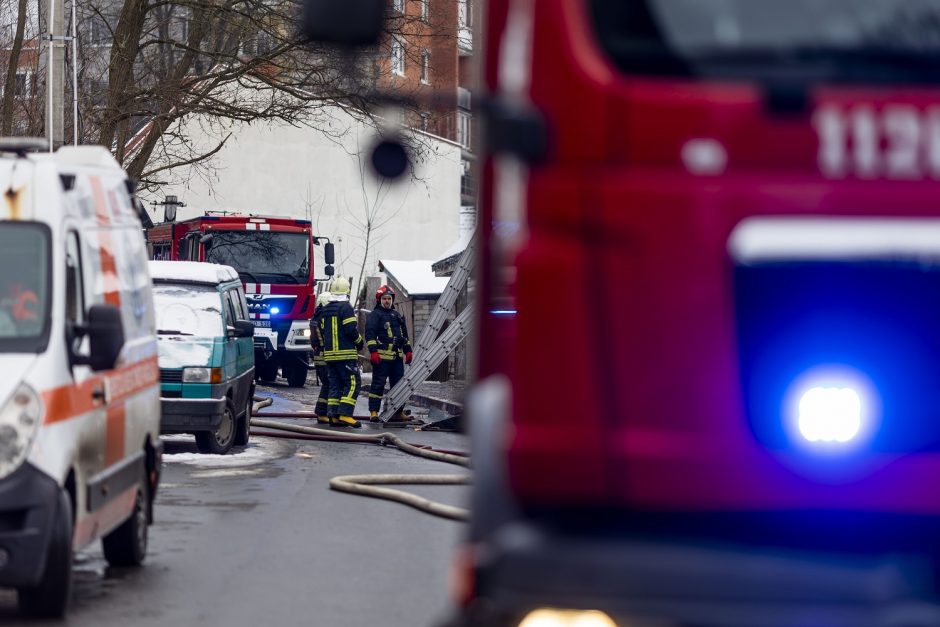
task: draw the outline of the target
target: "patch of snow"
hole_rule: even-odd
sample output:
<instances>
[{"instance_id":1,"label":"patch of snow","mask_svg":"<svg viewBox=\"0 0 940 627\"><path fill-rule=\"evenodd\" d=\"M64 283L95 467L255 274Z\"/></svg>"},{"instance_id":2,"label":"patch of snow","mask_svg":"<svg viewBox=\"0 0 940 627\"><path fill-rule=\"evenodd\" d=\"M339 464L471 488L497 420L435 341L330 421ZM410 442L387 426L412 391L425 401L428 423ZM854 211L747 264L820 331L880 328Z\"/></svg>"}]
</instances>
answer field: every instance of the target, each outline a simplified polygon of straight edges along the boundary
<instances>
[{"instance_id":1,"label":"patch of snow","mask_svg":"<svg viewBox=\"0 0 940 627\"><path fill-rule=\"evenodd\" d=\"M462 253L468 246L473 236L474 232L471 230L462 234L459 239L454 242L446 251L431 263L437 263L455 255Z\"/></svg>"},{"instance_id":2,"label":"patch of snow","mask_svg":"<svg viewBox=\"0 0 940 627\"><path fill-rule=\"evenodd\" d=\"M151 278L156 281L180 281L204 283L214 285L239 279L237 272L230 266L203 262L181 261L151 260L149 264Z\"/></svg>"},{"instance_id":3,"label":"patch of snow","mask_svg":"<svg viewBox=\"0 0 940 627\"><path fill-rule=\"evenodd\" d=\"M432 261L428 260L405 261L387 260L380 260L380 267L389 277L401 286L406 293L405 296L429 295L437 295L441 294L449 281L449 277L436 277L432 269Z\"/></svg>"},{"instance_id":4,"label":"patch of snow","mask_svg":"<svg viewBox=\"0 0 940 627\"><path fill-rule=\"evenodd\" d=\"M199 367L208 365L212 354L213 341L205 339L195 339L179 336L160 336L158 341L159 359L159 368L172 369L190 367Z\"/></svg>"},{"instance_id":5,"label":"patch of snow","mask_svg":"<svg viewBox=\"0 0 940 627\"><path fill-rule=\"evenodd\" d=\"M179 331L182 335L204 338L212 338L224 335L221 296L214 288L191 285L176 285L158 284L153 287L153 292L157 331Z\"/></svg>"},{"instance_id":6,"label":"patch of snow","mask_svg":"<svg viewBox=\"0 0 940 627\"><path fill-rule=\"evenodd\" d=\"M279 456L284 448L284 443L271 438L257 437L253 437L248 445L242 448L233 448L228 454L218 455L195 453L164 453L163 458L164 463L181 463L202 468L213 469L224 469L250 466L264 463ZM192 441L192 436L184 435L160 437L165 441L176 442Z\"/></svg>"}]
</instances>

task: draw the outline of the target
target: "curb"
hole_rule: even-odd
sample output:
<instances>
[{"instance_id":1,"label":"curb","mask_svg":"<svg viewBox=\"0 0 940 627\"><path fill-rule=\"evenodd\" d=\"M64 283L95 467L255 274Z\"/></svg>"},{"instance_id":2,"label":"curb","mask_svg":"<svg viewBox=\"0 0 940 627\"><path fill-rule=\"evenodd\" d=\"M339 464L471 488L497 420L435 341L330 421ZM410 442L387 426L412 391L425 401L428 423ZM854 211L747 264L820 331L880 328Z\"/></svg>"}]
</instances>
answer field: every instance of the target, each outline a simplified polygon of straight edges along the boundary
<instances>
[{"instance_id":1,"label":"curb","mask_svg":"<svg viewBox=\"0 0 940 627\"><path fill-rule=\"evenodd\" d=\"M415 393L411 395L408 403L430 409L434 408L439 409L451 415L463 415L463 404L453 401Z\"/></svg>"}]
</instances>

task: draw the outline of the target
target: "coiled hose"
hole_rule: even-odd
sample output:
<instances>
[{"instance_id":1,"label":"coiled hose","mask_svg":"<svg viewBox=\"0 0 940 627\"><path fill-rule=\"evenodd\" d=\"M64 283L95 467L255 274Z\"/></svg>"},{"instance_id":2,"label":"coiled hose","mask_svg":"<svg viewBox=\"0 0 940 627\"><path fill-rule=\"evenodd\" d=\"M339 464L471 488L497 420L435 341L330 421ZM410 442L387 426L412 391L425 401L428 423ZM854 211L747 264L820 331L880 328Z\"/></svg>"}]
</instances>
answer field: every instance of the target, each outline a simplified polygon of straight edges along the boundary
<instances>
[{"instance_id":1,"label":"coiled hose","mask_svg":"<svg viewBox=\"0 0 940 627\"><path fill-rule=\"evenodd\" d=\"M381 486L388 485L469 485L470 475L422 475L400 474L374 474L370 475L349 475L333 477L329 483L331 489L338 491L392 501L407 505L430 514L454 520L465 521L469 519L469 510L440 503L410 493ZM298 439L310 439L393 446L406 453L432 460L467 467L471 464L466 455L440 451L412 444L391 433L367 434L338 433L333 430L296 425L279 421L251 418L251 426L274 430L278 432L288 432ZM254 412L273 403L271 398L255 397ZM285 437L279 433L255 433L259 435Z\"/></svg>"}]
</instances>

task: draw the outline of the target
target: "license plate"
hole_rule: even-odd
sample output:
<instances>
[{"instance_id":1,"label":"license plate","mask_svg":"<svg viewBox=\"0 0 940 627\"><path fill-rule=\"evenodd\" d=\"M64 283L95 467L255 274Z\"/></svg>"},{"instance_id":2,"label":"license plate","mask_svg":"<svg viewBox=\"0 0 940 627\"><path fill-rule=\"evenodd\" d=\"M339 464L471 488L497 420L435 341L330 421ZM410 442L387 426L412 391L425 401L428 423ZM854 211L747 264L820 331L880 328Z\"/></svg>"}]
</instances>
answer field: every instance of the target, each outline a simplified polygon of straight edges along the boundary
<instances>
[{"instance_id":1,"label":"license plate","mask_svg":"<svg viewBox=\"0 0 940 627\"><path fill-rule=\"evenodd\" d=\"M271 321L269 320L254 320L253 323L255 327L259 327L270 328L271 326Z\"/></svg>"}]
</instances>

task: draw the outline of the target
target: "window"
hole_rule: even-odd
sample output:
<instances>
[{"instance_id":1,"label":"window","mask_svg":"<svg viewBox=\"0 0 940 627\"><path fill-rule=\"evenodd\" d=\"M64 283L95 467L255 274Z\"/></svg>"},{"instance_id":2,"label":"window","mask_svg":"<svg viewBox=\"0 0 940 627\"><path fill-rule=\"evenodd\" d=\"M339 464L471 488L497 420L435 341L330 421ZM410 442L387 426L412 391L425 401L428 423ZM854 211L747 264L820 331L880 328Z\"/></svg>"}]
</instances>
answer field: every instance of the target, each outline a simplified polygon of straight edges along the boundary
<instances>
[{"instance_id":1,"label":"window","mask_svg":"<svg viewBox=\"0 0 940 627\"><path fill-rule=\"evenodd\" d=\"M36 222L0 221L0 352L40 352L46 349L51 319L51 230L46 226Z\"/></svg>"},{"instance_id":2,"label":"window","mask_svg":"<svg viewBox=\"0 0 940 627\"><path fill-rule=\"evenodd\" d=\"M225 322L227 327L234 327L234 322L240 318L238 314L239 310L237 303L237 290L233 289L229 289L223 293L224 308Z\"/></svg>"},{"instance_id":3,"label":"window","mask_svg":"<svg viewBox=\"0 0 940 627\"><path fill-rule=\"evenodd\" d=\"M21 70L16 72L15 80L14 95L18 97L25 97L28 95L30 86L31 72Z\"/></svg>"},{"instance_id":4,"label":"window","mask_svg":"<svg viewBox=\"0 0 940 627\"><path fill-rule=\"evenodd\" d=\"M421 79L420 79L423 84L429 84L430 62L430 51L426 49L421 52Z\"/></svg>"},{"instance_id":5,"label":"window","mask_svg":"<svg viewBox=\"0 0 940 627\"><path fill-rule=\"evenodd\" d=\"M429 121L430 113L426 111L422 111L420 114L420 123L421 131L428 132L429 125Z\"/></svg>"},{"instance_id":6,"label":"window","mask_svg":"<svg viewBox=\"0 0 940 627\"><path fill-rule=\"evenodd\" d=\"M404 4L405 0L393 0L392 4L392 8L394 12L396 12L400 14L404 14Z\"/></svg>"},{"instance_id":7,"label":"window","mask_svg":"<svg viewBox=\"0 0 940 627\"><path fill-rule=\"evenodd\" d=\"M65 306L67 340L72 350L76 354L80 352L81 336L74 333L74 328L83 323L85 309L80 246L77 233L73 231L68 234L66 245L66 283Z\"/></svg>"},{"instance_id":8,"label":"window","mask_svg":"<svg viewBox=\"0 0 940 627\"><path fill-rule=\"evenodd\" d=\"M391 66L392 72L403 77L405 74L405 63L404 44L399 38L394 37L392 41L391 58Z\"/></svg>"},{"instance_id":9,"label":"window","mask_svg":"<svg viewBox=\"0 0 940 627\"><path fill-rule=\"evenodd\" d=\"M420 6L420 20L427 22L429 18L429 6L430 0L419 0Z\"/></svg>"},{"instance_id":10,"label":"window","mask_svg":"<svg viewBox=\"0 0 940 627\"><path fill-rule=\"evenodd\" d=\"M470 148L471 124L471 114L466 111L458 111L458 133L457 140L460 145L466 148Z\"/></svg>"},{"instance_id":11,"label":"window","mask_svg":"<svg viewBox=\"0 0 940 627\"><path fill-rule=\"evenodd\" d=\"M113 34L110 26L102 15L96 14L91 18L89 43L93 46L109 46L112 42Z\"/></svg>"}]
</instances>

